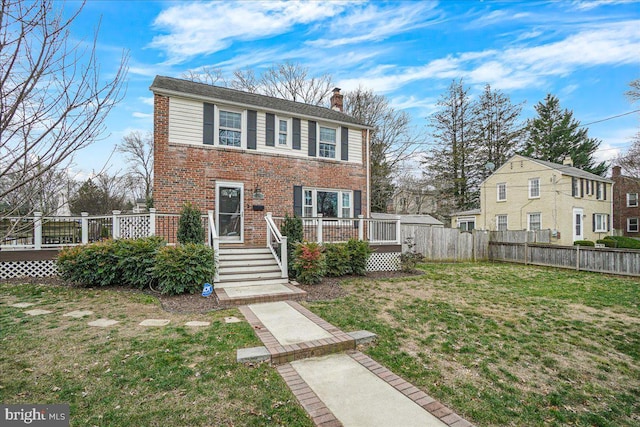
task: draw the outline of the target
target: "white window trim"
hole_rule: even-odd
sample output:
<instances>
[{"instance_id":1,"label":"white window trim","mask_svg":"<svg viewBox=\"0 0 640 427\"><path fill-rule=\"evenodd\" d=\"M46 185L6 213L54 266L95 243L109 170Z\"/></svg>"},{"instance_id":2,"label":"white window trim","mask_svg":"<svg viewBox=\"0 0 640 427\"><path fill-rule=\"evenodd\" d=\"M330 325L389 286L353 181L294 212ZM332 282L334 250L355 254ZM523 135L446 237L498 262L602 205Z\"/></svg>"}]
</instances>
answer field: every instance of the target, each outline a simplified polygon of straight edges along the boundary
<instances>
[{"instance_id":1,"label":"white window trim","mask_svg":"<svg viewBox=\"0 0 640 427\"><path fill-rule=\"evenodd\" d=\"M528 182L528 198L531 199L539 199L540 197L541 190L540 185L540 178L530 178ZM538 185L537 184L538 191L538 195L536 196L532 196L532 190L533 186L532 183L534 182L537 181Z\"/></svg>"},{"instance_id":2,"label":"white window trim","mask_svg":"<svg viewBox=\"0 0 640 427\"><path fill-rule=\"evenodd\" d=\"M286 149L292 147L292 117L281 116L275 115L275 143L274 145L278 148ZM287 121L287 134L286 145L280 144L280 121Z\"/></svg>"},{"instance_id":3,"label":"white window trim","mask_svg":"<svg viewBox=\"0 0 640 427\"><path fill-rule=\"evenodd\" d=\"M627 207L638 207L638 193L628 193L626 194L627 202ZM630 204L631 200L630 196L633 194L635 194L635 204Z\"/></svg>"},{"instance_id":4,"label":"white window trim","mask_svg":"<svg viewBox=\"0 0 640 427\"><path fill-rule=\"evenodd\" d=\"M317 155L319 159L340 160L341 158L341 135L340 126L333 125L331 124L318 122L316 125L317 145ZM320 146L321 142L320 135L320 128L322 127L327 128L335 130L336 135L335 142L335 157L327 157L321 156L320 151Z\"/></svg>"},{"instance_id":5,"label":"white window trim","mask_svg":"<svg viewBox=\"0 0 640 427\"><path fill-rule=\"evenodd\" d=\"M539 230L542 230L542 216L541 212L533 212L531 213L527 213L527 231L539 231L537 230L532 230L531 227L531 217L534 215L538 215L539 219L539 222L540 226Z\"/></svg>"},{"instance_id":6,"label":"white window trim","mask_svg":"<svg viewBox=\"0 0 640 427\"><path fill-rule=\"evenodd\" d=\"M599 200L604 200L603 195L604 197L604 190L603 185L607 185L604 183L600 182L596 182L596 199Z\"/></svg>"},{"instance_id":7,"label":"white window trim","mask_svg":"<svg viewBox=\"0 0 640 427\"><path fill-rule=\"evenodd\" d=\"M500 214L496 215L496 230L499 231L503 231L501 230L500 229L500 223L499 219L502 217L506 218L505 219L505 230L508 230L508 215L506 214Z\"/></svg>"},{"instance_id":8,"label":"white window trim","mask_svg":"<svg viewBox=\"0 0 640 427\"><path fill-rule=\"evenodd\" d=\"M246 114L246 110L231 107L214 105L214 146L232 149L246 149L247 143L247 133ZM241 125L240 130L241 134L240 143L240 147L225 145L220 144L220 111L225 111L235 113L239 113L241 116Z\"/></svg>"},{"instance_id":9,"label":"white window trim","mask_svg":"<svg viewBox=\"0 0 640 427\"><path fill-rule=\"evenodd\" d=\"M595 223L594 232L600 233L603 232L607 232L608 230L608 223L609 219L607 214L596 213L595 216L595 220L594 218ZM600 223L601 228L598 228L598 218L601 218Z\"/></svg>"},{"instance_id":10,"label":"white window trim","mask_svg":"<svg viewBox=\"0 0 640 427\"><path fill-rule=\"evenodd\" d=\"M627 232L639 232L640 230L640 218L636 217L629 217L631 218L627 218ZM636 220L636 228L634 229L631 228L631 220L634 219Z\"/></svg>"},{"instance_id":11,"label":"white window trim","mask_svg":"<svg viewBox=\"0 0 640 427\"><path fill-rule=\"evenodd\" d=\"M501 183L498 183L496 186L496 192L497 202L502 202L507 201L507 183L505 182ZM504 198L501 199L500 196L500 187L503 186L504 186Z\"/></svg>"},{"instance_id":12,"label":"white window trim","mask_svg":"<svg viewBox=\"0 0 640 427\"><path fill-rule=\"evenodd\" d=\"M312 191L312 216L313 218L317 217L317 192L332 192L337 193L338 197L338 218L346 218L342 216L343 205L342 202L342 196L345 192L349 194L349 199L350 207L349 205L350 216L347 218L353 218L354 213L353 210L353 191L350 190L338 189L316 188L308 187L303 187L303 214L305 207L309 207L309 205L305 204L305 191ZM335 217L322 217L325 218L337 218Z\"/></svg>"},{"instance_id":13,"label":"white window trim","mask_svg":"<svg viewBox=\"0 0 640 427\"><path fill-rule=\"evenodd\" d=\"M474 230L476 227L476 218L474 217L461 217L456 219L457 228L460 229L460 225L463 223L473 223L474 225ZM463 231L469 231L467 225L467 229Z\"/></svg>"}]
</instances>

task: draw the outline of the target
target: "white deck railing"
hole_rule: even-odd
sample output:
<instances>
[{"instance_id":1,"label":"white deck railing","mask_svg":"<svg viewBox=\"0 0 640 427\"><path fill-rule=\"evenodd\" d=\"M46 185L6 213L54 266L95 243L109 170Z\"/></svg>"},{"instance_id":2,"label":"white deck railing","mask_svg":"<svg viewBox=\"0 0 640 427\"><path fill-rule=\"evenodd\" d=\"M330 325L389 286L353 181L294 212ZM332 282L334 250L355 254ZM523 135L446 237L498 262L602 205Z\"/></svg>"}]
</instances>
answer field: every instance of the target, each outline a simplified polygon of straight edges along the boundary
<instances>
[{"instance_id":1,"label":"white deck railing","mask_svg":"<svg viewBox=\"0 0 640 427\"><path fill-rule=\"evenodd\" d=\"M218 283L220 281L219 276L219 245L220 241L215 225L214 215L214 211L209 210L207 215L209 231L208 234L208 245L214 249L214 262L215 266L214 283Z\"/></svg>"},{"instance_id":2,"label":"white deck railing","mask_svg":"<svg viewBox=\"0 0 640 427\"><path fill-rule=\"evenodd\" d=\"M272 215L269 211L265 217L267 225L267 246L271 251L275 258L281 270L281 278L288 278L288 264L287 241L287 237L282 235L274 221Z\"/></svg>"}]
</instances>

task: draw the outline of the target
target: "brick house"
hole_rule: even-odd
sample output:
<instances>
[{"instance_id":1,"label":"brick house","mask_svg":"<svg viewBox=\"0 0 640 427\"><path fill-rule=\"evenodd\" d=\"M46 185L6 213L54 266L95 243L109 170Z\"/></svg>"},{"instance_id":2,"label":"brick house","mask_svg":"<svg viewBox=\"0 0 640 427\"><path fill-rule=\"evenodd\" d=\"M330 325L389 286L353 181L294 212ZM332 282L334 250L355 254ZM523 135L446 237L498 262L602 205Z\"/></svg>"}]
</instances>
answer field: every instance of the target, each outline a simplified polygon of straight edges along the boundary
<instances>
[{"instance_id":1,"label":"brick house","mask_svg":"<svg viewBox=\"0 0 640 427\"><path fill-rule=\"evenodd\" d=\"M640 186L640 179L628 176L622 175L620 166L616 166L612 168L612 174L611 179L614 183L613 188L613 227L616 231L618 235L640 238L640 206L639 202Z\"/></svg>"},{"instance_id":2,"label":"brick house","mask_svg":"<svg viewBox=\"0 0 640 427\"><path fill-rule=\"evenodd\" d=\"M191 202L203 211L213 210L221 244L241 244L245 246L264 246L266 235L265 214L270 211L275 216L293 215L352 218L369 213L369 196L368 141L370 128L342 112L342 96L336 87L331 99L332 109L163 76L157 76L150 88L154 95L154 204L159 212L178 213L185 202Z\"/></svg>"}]
</instances>

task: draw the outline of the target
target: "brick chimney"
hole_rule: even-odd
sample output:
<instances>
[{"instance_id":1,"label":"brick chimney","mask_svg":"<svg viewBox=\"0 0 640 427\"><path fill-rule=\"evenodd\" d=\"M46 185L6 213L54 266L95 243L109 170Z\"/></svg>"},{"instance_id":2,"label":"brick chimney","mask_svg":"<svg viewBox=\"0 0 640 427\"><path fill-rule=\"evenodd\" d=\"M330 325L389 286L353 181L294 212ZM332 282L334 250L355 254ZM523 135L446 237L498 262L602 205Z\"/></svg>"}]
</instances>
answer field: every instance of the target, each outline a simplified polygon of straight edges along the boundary
<instances>
[{"instance_id":1,"label":"brick chimney","mask_svg":"<svg viewBox=\"0 0 640 427\"><path fill-rule=\"evenodd\" d=\"M619 177L621 174L621 166L614 166L612 169L612 177Z\"/></svg>"},{"instance_id":2,"label":"brick chimney","mask_svg":"<svg viewBox=\"0 0 640 427\"><path fill-rule=\"evenodd\" d=\"M341 89L337 87L333 89L333 94L330 100L331 105L331 109L336 111L343 112L343 96L340 92Z\"/></svg>"},{"instance_id":3,"label":"brick chimney","mask_svg":"<svg viewBox=\"0 0 640 427\"><path fill-rule=\"evenodd\" d=\"M563 161L563 165L566 166L573 166L573 161L571 157L572 156L565 156L564 160Z\"/></svg>"}]
</instances>

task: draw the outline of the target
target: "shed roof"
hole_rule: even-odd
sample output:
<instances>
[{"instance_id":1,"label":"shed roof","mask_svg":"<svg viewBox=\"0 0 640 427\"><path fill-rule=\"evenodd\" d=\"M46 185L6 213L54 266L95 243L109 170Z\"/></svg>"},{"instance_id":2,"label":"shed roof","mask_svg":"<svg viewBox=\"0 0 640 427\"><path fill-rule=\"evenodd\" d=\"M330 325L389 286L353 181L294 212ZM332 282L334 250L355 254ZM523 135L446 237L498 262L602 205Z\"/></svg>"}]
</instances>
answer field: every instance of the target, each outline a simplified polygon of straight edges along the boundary
<instances>
[{"instance_id":1,"label":"shed roof","mask_svg":"<svg viewBox=\"0 0 640 427\"><path fill-rule=\"evenodd\" d=\"M228 88L164 76L156 76L150 88L151 91L168 95L181 95L187 97L194 97L214 101L220 101L274 111L283 112L311 118L316 118L353 125L362 128L371 128L349 115L329 108L282 99L259 94L246 92Z\"/></svg>"},{"instance_id":2,"label":"shed roof","mask_svg":"<svg viewBox=\"0 0 640 427\"><path fill-rule=\"evenodd\" d=\"M438 226L442 226L445 224L430 215L426 214L414 215L400 215L381 213L371 213L371 217L374 219L395 219L399 216L401 224L417 224Z\"/></svg>"}]
</instances>

